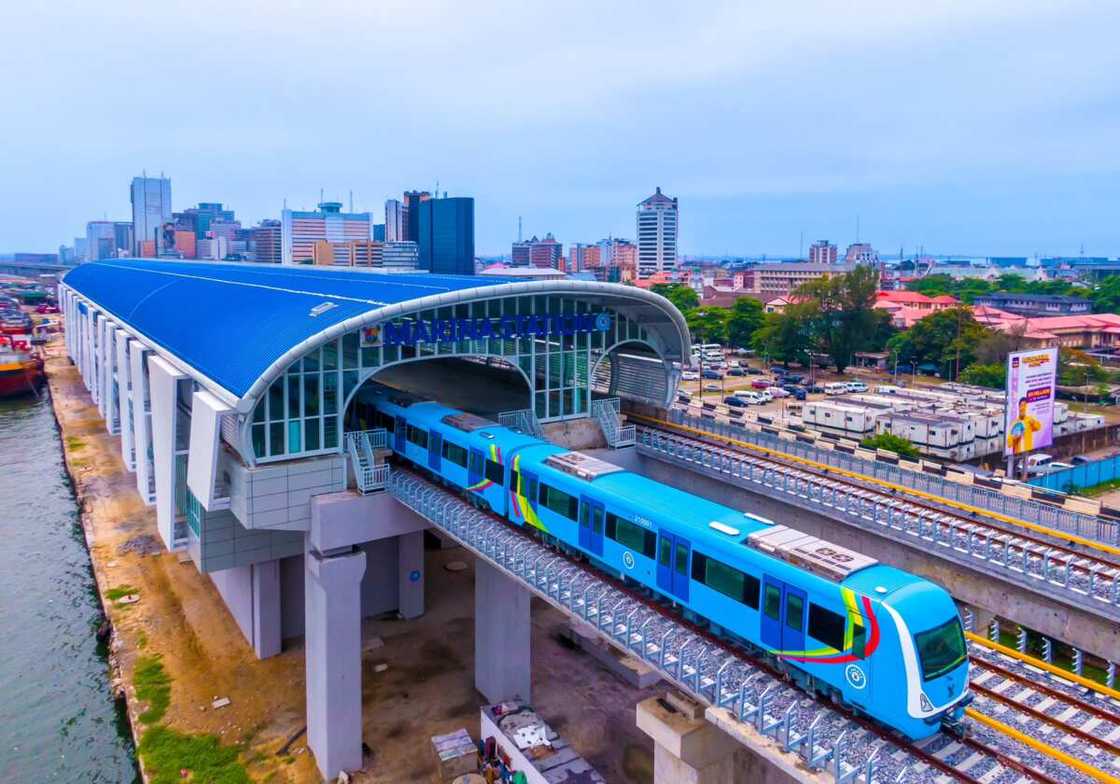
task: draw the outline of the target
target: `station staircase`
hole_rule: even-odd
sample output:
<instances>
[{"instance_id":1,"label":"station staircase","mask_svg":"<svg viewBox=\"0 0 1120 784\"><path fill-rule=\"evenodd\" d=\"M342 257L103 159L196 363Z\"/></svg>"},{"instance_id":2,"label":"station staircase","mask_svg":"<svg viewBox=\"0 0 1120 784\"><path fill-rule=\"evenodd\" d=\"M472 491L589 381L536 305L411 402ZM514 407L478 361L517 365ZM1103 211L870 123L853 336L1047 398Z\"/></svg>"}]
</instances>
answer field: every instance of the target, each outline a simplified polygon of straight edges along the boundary
<instances>
[{"instance_id":1,"label":"station staircase","mask_svg":"<svg viewBox=\"0 0 1120 784\"><path fill-rule=\"evenodd\" d=\"M620 413L620 399L615 397L593 400L591 406L591 413L599 424L607 444L612 448L634 446L636 442L636 430L634 425L626 424L625 416Z\"/></svg>"},{"instance_id":2,"label":"station staircase","mask_svg":"<svg viewBox=\"0 0 1120 784\"><path fill-rule=\"evenodd\" d=\"M547 440L540 423L531 409L518 410L499 413L498 421L501 426L520 431L542 440Z\"/></svg>"},{"instance_id":3,"label":"station staircase","mask_svg":"<svg viewBox=\"0 0 1120 784\"><path fill-rule=\"evenodd\" d=\"M389 475L389 466L386 459L390 451L387 446L387 431L381 428L371 430L346 432L345 443L355 478L355 486L358 492L363 495L382 490L386 487Z\"/></svg>"}]
</instances>

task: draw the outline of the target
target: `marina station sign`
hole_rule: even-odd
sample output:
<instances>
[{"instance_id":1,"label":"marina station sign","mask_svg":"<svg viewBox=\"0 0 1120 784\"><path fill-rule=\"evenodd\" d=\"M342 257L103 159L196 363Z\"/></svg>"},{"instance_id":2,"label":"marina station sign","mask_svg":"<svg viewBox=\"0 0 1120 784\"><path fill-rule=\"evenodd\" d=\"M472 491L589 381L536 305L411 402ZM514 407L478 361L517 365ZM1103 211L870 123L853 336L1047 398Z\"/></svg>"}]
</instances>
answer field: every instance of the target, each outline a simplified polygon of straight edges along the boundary
<instances>
[{"instance_id":1,"label":"marina station sign","mask_svg":"<svg viewBox=\"0 0 1120 784\"><path fill-rule=\"evenodd\" d=\"M612 325L611 315L607 312L569 315L528 315L481 318L436 319L389 322L361 328L361 345L365 347L401 345L412 346L421 343L453 342L494 337L505 339L533 337L556 337L609 331Z\"/></svg>"}]
</instances>

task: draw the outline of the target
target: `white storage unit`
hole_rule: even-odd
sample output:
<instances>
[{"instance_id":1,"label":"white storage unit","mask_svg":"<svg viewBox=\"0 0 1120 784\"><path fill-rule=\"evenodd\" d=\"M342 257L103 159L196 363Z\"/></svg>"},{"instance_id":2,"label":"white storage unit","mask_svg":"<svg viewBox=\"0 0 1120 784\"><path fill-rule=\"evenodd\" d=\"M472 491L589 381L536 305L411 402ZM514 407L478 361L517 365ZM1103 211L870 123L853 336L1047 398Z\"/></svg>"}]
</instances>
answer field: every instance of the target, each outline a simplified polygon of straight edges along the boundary
<instances>
[{"instance_id":1,"label":"white storage unit","mask_svg":"<svg viewBox=\"0 0 1120 784\"><path fill-rule=\"evenodd\" d=\"M829 401L815 401L805 403L802 410L802 420L807 425L832 431L860 435L875 431L875 422L882 409L872 409L868 407Z\"/></svg>"}]
</instances>

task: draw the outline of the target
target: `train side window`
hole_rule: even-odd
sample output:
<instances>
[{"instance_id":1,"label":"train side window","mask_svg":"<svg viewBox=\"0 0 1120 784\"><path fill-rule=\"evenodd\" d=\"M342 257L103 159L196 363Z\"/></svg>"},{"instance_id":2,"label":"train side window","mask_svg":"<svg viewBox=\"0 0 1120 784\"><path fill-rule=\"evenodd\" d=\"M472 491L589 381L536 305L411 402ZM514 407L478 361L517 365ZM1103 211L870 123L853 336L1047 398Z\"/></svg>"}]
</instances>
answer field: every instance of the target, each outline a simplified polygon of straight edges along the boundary
<instances>
[{"instance_id":1,"label":"train side window","mask_svg":"<svg viewBox=\"0 0 1120 784\"><path fill-rule=\"evenodd\" d=\"M660 545L659 560L660 565L667 568L670 567L672 556L672 542L666 537L662 537Z\"/></svg>"},{"instance_id":2,"label":"train side window","mask_svg":"<svg viewBox=\"0 0 1120 784\"><path fill-rule=\"evenodd\" d=\"M521 482L521 476L519 471L515 469L511 469L510 488L518 494L522 495L524 494Z\"/></svg>"},{"instance_id":3,"label":"train side window","mask_svg":"<svg viewBox=\"0 0 1120 784\"><path fill-rule=\"evenodd\" d=\"M677 543L676 548L676 560L675 569L678 574L688 576L688 562L689 550L685 545Z\"/></svg>"},{"instance_id":4,"label":"train side window","mask_svg":"<svg viewBox=\"0 0 1120 784\"><path fill-rule=\"evenodd\" d=\"M810 603L809 610L808 632L809 636L833 648L838 651L842 651L844 647L844 641L845 621L843 616L819 606L814 603Z\"/></svg>"},{"instance_id":5,"label":"train side window","mask_svg":"<svg viewBox=\"0 0 1120 784\"><path fill-rule=\"evenodd\" d=\"M693 559L692 574L693 579L727 596L756 610L758 609L759 581L752 576L710 557L695 552L691 555Z\"/></svg>"},{"instance_id":6,"label":"train side window","mask_svg":"<svg viewBox=\"0 0 1120 784\"><path fill-rule=\"evenodd\" d=\"M780 588L770 585L766 585L765 590L765 595L764 614L768 617L775 621L779 620L780 615L781 597L781 592Z\"/></svg>"},{"instance_id":7,"label":"train side window","mask_svg":"<svg viewBox=\"0 0 1120 784\"><path fill-rule=\"evenodd\" d=\"M646 557L653 558L656 552L656 537L654 533L620 518L609 512L606 515L606 533L607 537L630 549L638 552Z\"/></svg>"},{"instance_id":8,"label":"train side window","mask_svg":"<svg viewBox=\"0 0 1120 784\"><path fill-rule=\"evenodd\" d=\"M470 467L469 469L471 473L481 477L483 473L483 456L479 453L475 452L470 454L469 459Z\"/></svg>"},{"instance_id":9,"label":"train side window","mask_svg":"<svg viewBox=\"0 0 1120 784\"><path fill-rule=\"evenodd\" d=\"M467 450L455 443L444 440L442 447L442 457L464 468L467 463Z\"/></svg>"},{"instance_id":10,"label":"train side window","mask_svg":"<svg viewBox=\"0 0 1120 784\"><path fill-rule=\"evenodd\" d=\"M577 498L540 482L539 489L539 503L555 513L573 520L577 520L579 503Z\"/></svg>"},{"instance_id":11,"label":"train side window","mask_svg":"<svg viewBox=\"0 0 1120 784\"><path fill-rule=\"evenodd\" d=\"M804 604L802 598L791 593L787 593L786 603L786 626L792 630L799 631L803 630L804 620Z\"/></svg>"},{"instance_id":12,"label":"train side window","mask_svg":"<svg viewBox=\"0 0 1120 784\"><path fill-rule=\"evenodd\" d=\"M862 623L857 623L853 621L852 648L851 654L862 660L866 657L866 630Z\"/></svg>"},{"instance_id":13,"label":"train side window","mask_svg":"<svg viewBox=\"0 0 1120 784\"><path fill-rule=\"evenodd\" d=\"M423 449L428 449L428 432L424 430L408 424L406 431L406 440L411 443Z\"/></svg>"},{"instance_id":14,"label":"train side window","mask_svg":"<svg viewBox=\"0 0 1120 784\"><path fill-rule=\"evenodd\" d=\"M501 464L491 460L486 460L485 467L485 477L490 481L498 485L504 484L504 468Z\"/></svg>"},{"instance_id":15,"label":"train side window","mask_svg":"<svg viewBox=\"0 0 1120 784\"><path fill-rule=\"evenodd\" d=\"M538 480L534 477L530 477L527 482L526 492L523 494L531 501L537 499L538 485Z\"/></svg>"}]
</instances>

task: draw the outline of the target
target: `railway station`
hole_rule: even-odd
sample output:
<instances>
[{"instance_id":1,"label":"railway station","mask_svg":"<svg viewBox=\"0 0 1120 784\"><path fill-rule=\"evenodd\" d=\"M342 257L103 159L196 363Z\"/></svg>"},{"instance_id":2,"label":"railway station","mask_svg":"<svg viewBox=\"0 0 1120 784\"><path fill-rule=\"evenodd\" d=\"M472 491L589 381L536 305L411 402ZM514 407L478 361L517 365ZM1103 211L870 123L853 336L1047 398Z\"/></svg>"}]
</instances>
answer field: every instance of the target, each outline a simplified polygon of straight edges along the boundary
<instances>
[{"instance_id":1,"label":"railway station","mask_svg":"<svg viewBox=\"0 0 1120 784\"><path fill-rule=\"evenodd\" d=\"M1010 784L1039 771L1057 781L1065 770L1101 781L1096 754L1053 757L1037 744L1011 750L970 736L920 738L924 721L960 714L966 702L939 680L959 659L935 673L906 627L904 592L941 591L956 629L961 608L977 690L995 705L1001 697L975 678L1021 680L1026 663L999 645L998 616L1067 643L1107 665L1107 686L1085 690L1101 702L1114 699L1120 572L1116 523L1072 505L969 485L967 490L871 452L811 446L785 433L671 411L691 346L683 316L666 299L633 286L570 280L538 281L143 260L105 260L76 267L59 285L68 349L144 500L155 508L160 539L209 576L258 659L268 659L293 636L305 639L307 742L326 778L362 767L362 618L392 611L413 619L425 613L425 531L475 555L475 685L489 704L531 699L530 598L552 605L661 676L684 701L641 702L636 723L655 742L655 782L743 780L806 781L825 773L838 783L941 778ZM606 488L617 471L657 482L704 534L672 539L647 520L635 525L573 493L537 494L549 469ZM877 646L899 645L900 693L914 700L893 724L917 744L868 726L871 703L862 661ZM813 602L789 580L757 579L700 552L701 546L763 553L837 589L837 613ZM762 640L799 669L797 673L745 652L734 624L695 609L734 600L768 618L773 594L775 624ZM1115 749L1120 713L1098 705L1097 723L1063 730L1095 748ZM1072 702L1078 690L1052 684L1040 713ZM579 530L579 546L563 547L564 516ZM448 426L479 447L464 450L443 435ZM547 535L534 540L499 518L510 518ZM461 466L466 494L457 492L451 464ZM654 591L639 590L645 561ZM859 712L836 709L854 693ZM741 510L722 518L716 502Z\"/></svg>"}]
</instances>

